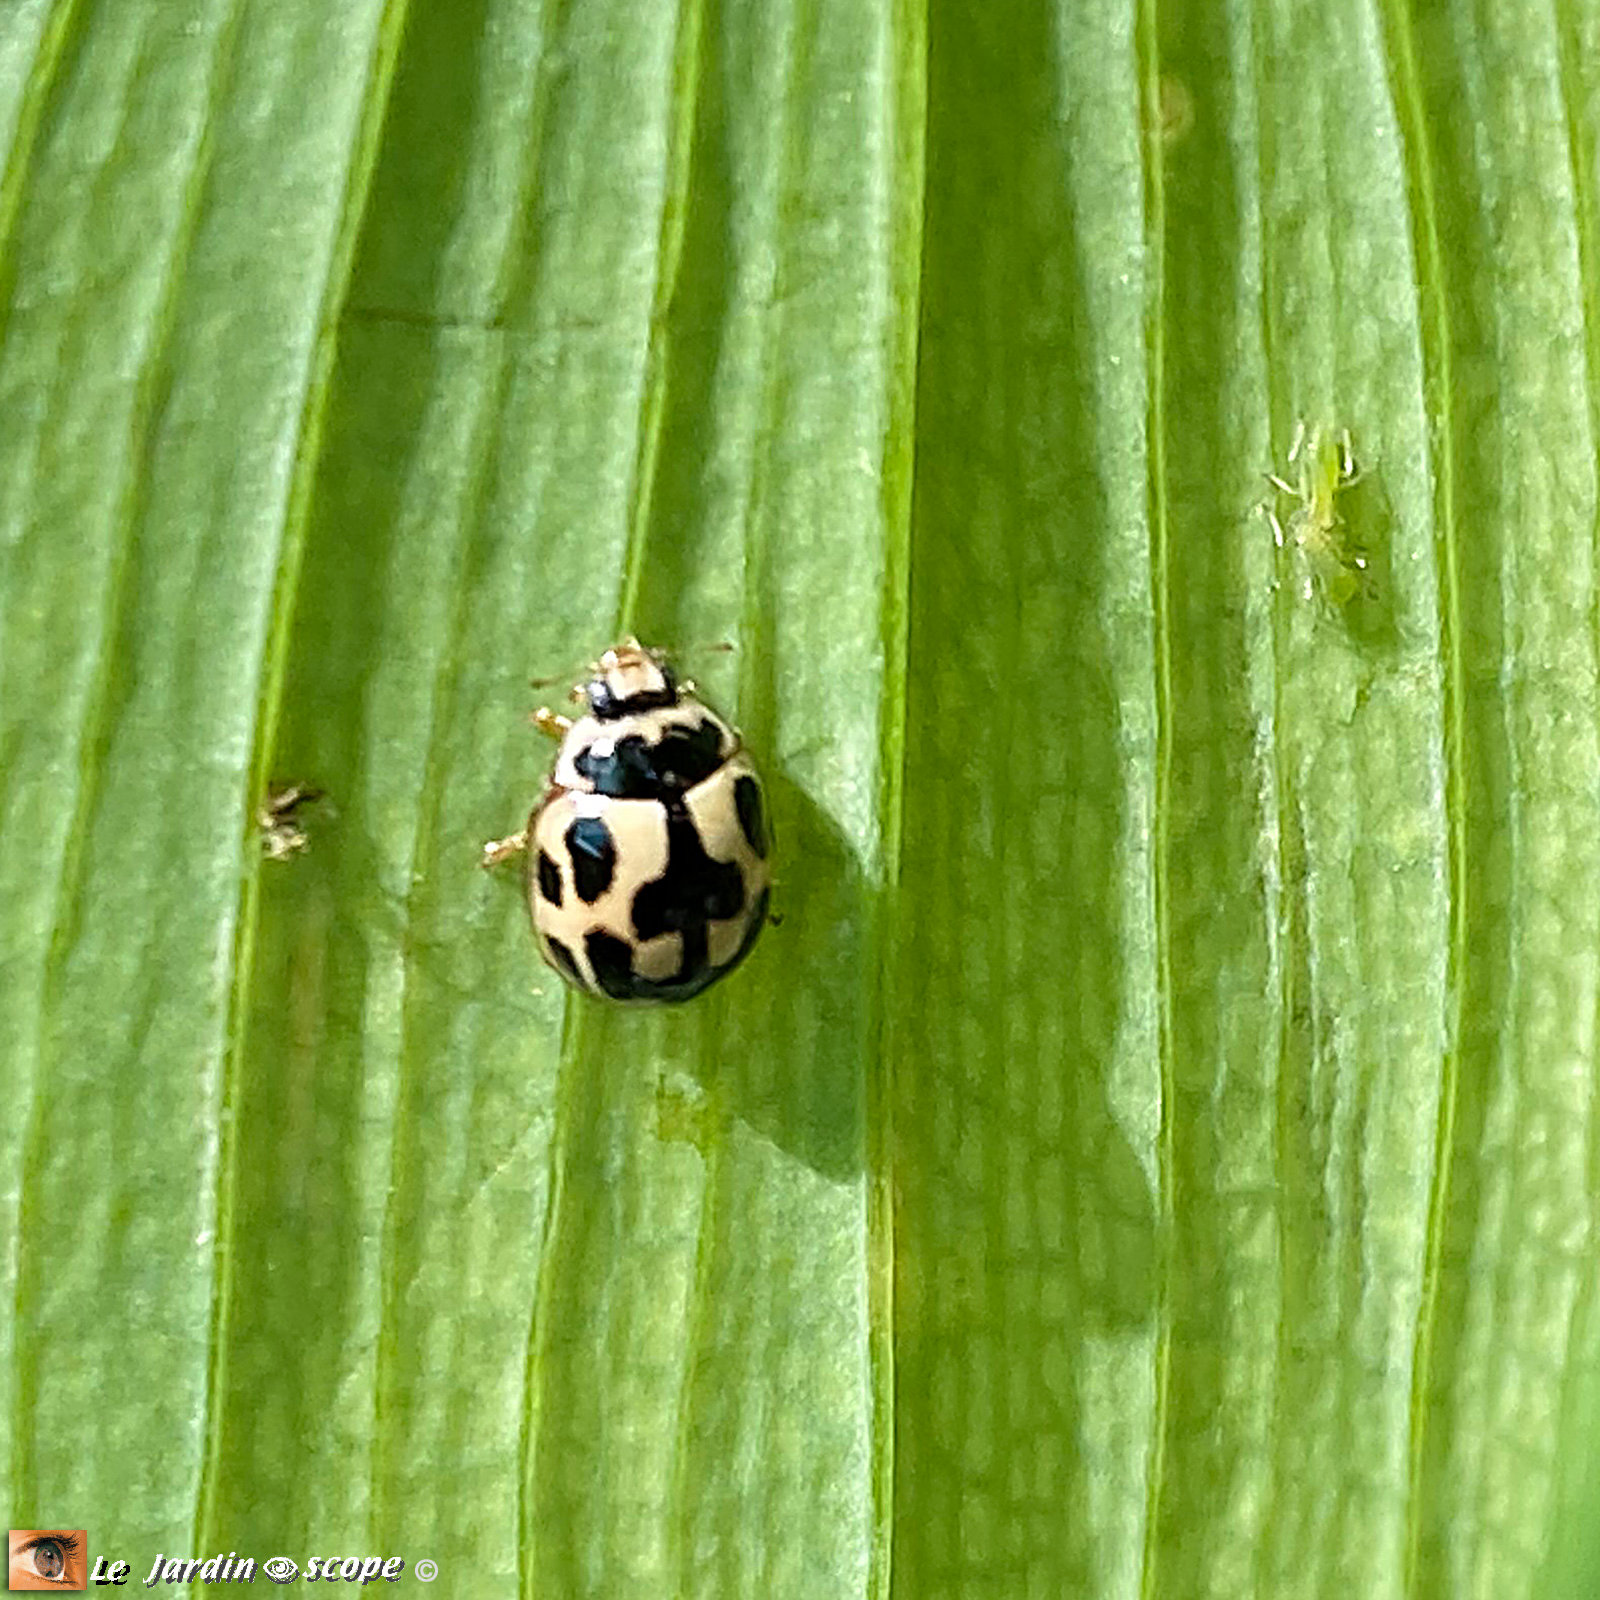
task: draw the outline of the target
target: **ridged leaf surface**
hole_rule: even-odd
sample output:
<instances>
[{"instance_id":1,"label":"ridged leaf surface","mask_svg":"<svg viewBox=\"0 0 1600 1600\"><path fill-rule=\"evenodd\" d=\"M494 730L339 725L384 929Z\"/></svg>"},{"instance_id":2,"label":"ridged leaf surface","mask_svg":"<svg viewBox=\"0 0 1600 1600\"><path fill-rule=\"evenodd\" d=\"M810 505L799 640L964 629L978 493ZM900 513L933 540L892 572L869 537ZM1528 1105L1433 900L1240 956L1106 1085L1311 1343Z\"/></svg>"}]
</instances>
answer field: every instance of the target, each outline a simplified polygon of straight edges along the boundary
<instances>
[{"instance_id":1,"label":"ridged leaf surface","mask_svg":"<svg viewBox=\"0 0 1600 1600\"><path fill-rule=\"evenodd\" d=\"M77 1528L142 1581L156 1556L385 1554L438 1563L437 1595L1314 1599L1587 1594L1597 1493L1600 907L1597 526L1600 12L1592 5L883 0L417 0L15 0L0 13L0 1288L0 1460L12 1521ZM527 711L626 631L675 650L766 771L781 912L741 972L688 1007L624 1012L570 997L537 962L515 876L479 870L480 845L524 822L551 759ZM265 859L255 810L276 783L316 787L304 854ZM1351 443L1355 482L1307 477L1300 423Z\"/></svg>"}]
</instances>

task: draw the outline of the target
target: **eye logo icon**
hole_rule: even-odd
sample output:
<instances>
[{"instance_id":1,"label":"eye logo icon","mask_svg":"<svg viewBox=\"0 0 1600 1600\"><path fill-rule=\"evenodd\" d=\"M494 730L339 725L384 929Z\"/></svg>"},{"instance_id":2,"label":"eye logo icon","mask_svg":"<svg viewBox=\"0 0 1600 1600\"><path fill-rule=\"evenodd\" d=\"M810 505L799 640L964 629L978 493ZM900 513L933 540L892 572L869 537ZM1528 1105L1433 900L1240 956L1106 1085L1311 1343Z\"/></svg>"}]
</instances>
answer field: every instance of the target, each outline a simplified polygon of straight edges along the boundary
<instances>
[{"instance_id":1,"label":"eye logo icon","mask_svg":"<svg viewBox=\"0 0 1600 1600\"><path fill-rule=\"evenodd\" d=\"M280 1585L292 1582L298 1575L298 1567L292 1559L282 1556L276 1556L267 1559L263 1564L262 1571L272 1581Z\"/></svg>"},{"instance_id":2,"label":"eye logo icon","mask_svg":"<svg viewBox=\"0 0 1600 1600\"><path fill-rule=\"evenodd\" d=\"M9 1586L10 1591L80 1591L86 1588L88 1565L86 1530L10 1530L8 1534Z\"/></svg>"}]
</instances>

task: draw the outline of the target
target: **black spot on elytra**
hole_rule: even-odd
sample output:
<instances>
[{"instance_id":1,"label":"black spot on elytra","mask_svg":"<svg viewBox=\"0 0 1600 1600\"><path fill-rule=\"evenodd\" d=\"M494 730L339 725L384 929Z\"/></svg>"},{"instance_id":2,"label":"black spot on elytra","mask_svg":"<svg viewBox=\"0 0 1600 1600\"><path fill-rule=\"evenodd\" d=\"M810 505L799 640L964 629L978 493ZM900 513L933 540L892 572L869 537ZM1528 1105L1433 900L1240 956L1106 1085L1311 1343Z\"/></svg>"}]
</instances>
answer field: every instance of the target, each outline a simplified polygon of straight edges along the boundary
<instances>
[{"instance_id":1,"label":"black spot on elytra","mask_svg":"<svg viewBox=\"0 0 1600 1600\"><path fill-rule=\"evenodd\" d=\"M583 981L573 954L564 943L552 937L546 936L546 946L555 965L570 982L582 986Z\"/></svg>"},{"instance_id":2,"label":"black spot on elytra","mask_svg":"<svg viewBox=\"0 0 1600 1600\"><path fill-rule=\"evenodd\" d=\"M672 807L667 814L668 848L666 869L660 877L642 886L635 894L632 911L635 933L643 940L674 931L685 936L686 943L696 932L704 961L705 927L711 920L724 920L738 914L744 899L743 875L735 863L716 861L705 853L697 828L682 807Z\"/></svg>"},{"instance_id":3,"label":"black spot on elytra","mask_svg":"<svg viewBox=\"0 0 1600 1600\"><path fill-rule=\"evenodd\" d=\"M736 780L734 793L735 803L740 826L751 848L758 858L765 859L768 851L768 842L761 789L756 779L745 773Z\"/></svg>"},{"instance_id":4,"label":"black spot on elytra","mask_svg":"<svg viewBox=\"0 0 1600 1600\"><path fill-rule=\"evenodd\" d=\"M716 723L706 717L697 724L672 724L654 744L638 734L629 734L615 741L610 753L598 756L592 744L573 759L576 771L592 784L597 793L616 798L665 800L680 794L710 776L722 764L721 733Z\"/></svg>"},{"instance_id":5,"label":"black spot on elytra","mask_svg":"<svg viewBox=\"0 0 1600 1600\"><path fill-rule=\"evenodd\" d=\"M591 930L585 937L585 950L599 987L608 996L619 999L643 998L639 987L646 982L633 974L631 949L625 941L603 930Z\"/></svg>"},{"instance_id":6,"label":"black spot on elytra","mask_svg":"<svg viewBox=\"0 0 1600 1600\"><path fill-rule=\"evenodd\" d=\"M570 824L565 834L565 842L573 869L574 886L579 897L584 903L592 905L607 889L613 880L616 862L616 848L605 822L598 817L579 817Z\"/></svg>"},{"instance_id":7,"label":"black spot on elytra","mask_svg":"<svg viewBox=\"0 0 1600 1600\"><path fill-rule=\"evenodd\" d=\"M632 965L632 951L627 942L603 930L593 930L585 936L585 951L601 992L617 1000L676 1002L692 998L742 962L765 925L770 891L763 889L755 902L738 949L723 966L712 966L706 958L706 929L704 923L698 924L693 948L698 950L698 956L692 955L689 935L685 934L684 957L678 973L666 979L652 979L636 974Z\"/></svg>"},{"instance_id":8,"label":"black spot on elytra","mask_svg":"<svg viewBox=\"0 0 1600 1600\"><path fill-rule=\"evenodd\" d=\"M739 946L731 958L721 966L713 966L704 959L704 929L701 938L701 956L698 966L691 969L686 962L676 977L658 981L637 977L632 978L626 998L672 1002L693 998L721 977L735 969L746 957L764 927L768 909L769 891L763 888L755 903Z\"/></svg>"},{"instance_id":9,"label":"black spot on elytra","mask_svg":"<svg viewBox=\"0 0 1600 1600\"><path fill-rule=\"evenodd\" d=\"M543 899L552 904L558 906L562 903L562 884L559 869L555 861L541 849L538 854L537 867L537 879L539 891Z\"/></svg>"},{"instance_id":10,"label":"black spot on elytra","mask_svg":"<svg viewBox=\"0 0 1600 1600\"><path fill-rule=\"evenodd\" d=\"M663 980L640 978L628 972L629 998L683 999L697 992L719 974L708 962L708 926L711 921L728 919L740 913L744 902L744 876L735 864L713 860L705 853L697 829L680 804L668 807L668 853L665 873L635 892L632 910L634 932L641 941L676 933L682 942L678 972Z\"/></svg>"}]
</instances>

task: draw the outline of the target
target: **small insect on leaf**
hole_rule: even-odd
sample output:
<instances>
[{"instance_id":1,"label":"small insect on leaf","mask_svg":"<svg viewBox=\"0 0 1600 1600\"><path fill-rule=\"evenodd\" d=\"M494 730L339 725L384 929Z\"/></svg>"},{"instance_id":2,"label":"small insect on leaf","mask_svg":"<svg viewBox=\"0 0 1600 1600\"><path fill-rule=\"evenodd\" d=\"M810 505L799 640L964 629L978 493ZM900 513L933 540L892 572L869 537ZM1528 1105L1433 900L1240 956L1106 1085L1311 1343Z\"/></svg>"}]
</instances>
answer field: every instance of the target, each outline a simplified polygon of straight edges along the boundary
<instances>
[{"instance_id":1,"label":"small insect on leaf","mask_svg":"<svg viewBox=\"0 0 1600 1600\"><path fill-rule=\"evenodd\" d=\"M303 808L321 799L324 792L306 785L293 784L273 787L258 810L256 820L263 852L268 860L284 861L308 848L308 836L299 814Z\"/></svg>"},{"instance_id":2,"label":"small insect on leaf","mask_svg":"<svg viewBox=\"0 0 1600 1600\"><path fill-rule=\"evenodd\" d=\"M1308 599L1314 592L1335 607L1343 607L1359 595L1371 594L1372 580L1366 551L1352 539L1337 506L1340 495L1357 483L1362 475L1354 457L1349 431L1306 426L1298 423L1287 460L1290 476L1265 475L1275 495L1261 507L1272 526L1277 547L1296 550L1305 566L1300 593ZM1279 517L1276 501L1285 496L1293 503L1286 524Z\"/></svg>"}]
</instances>

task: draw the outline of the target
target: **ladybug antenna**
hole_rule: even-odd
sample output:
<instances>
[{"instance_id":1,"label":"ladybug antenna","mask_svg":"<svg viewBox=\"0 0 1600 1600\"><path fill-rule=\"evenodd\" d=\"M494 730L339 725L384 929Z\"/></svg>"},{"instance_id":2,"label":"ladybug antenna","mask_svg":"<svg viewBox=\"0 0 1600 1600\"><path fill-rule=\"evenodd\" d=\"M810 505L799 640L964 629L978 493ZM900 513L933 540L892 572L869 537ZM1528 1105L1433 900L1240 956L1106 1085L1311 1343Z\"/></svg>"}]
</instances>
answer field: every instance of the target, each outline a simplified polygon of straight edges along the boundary
<instances>
[{"instance_id":1,"label":"ladybug antenna","mask_svg":"<svg viewBox=\"0 0 1600 1600\"><path fill-rule=\"evenodd\" d=\"M736 652L739 647L736 642L725 640L710 642L699 642L682 646L652 647L652 653L679 662L686 662L693 658L713 654L726 654Z\"/></svg>"},{"instance_id":2,"label":"ladybug antenna","mask_svg":"<svg viewBox=\"0 0 1600 1600\"><path fill-rule=\"evenodd\" d=\"M655 658L668 661L684 661L704 655L735 653L739 648L738 643L730 641L699 642L682 647L672 646L649 646L641 644L635 635L630 633L621 642L624 647L633 648ZM584 685L599 668L599 660L590 660L579 667L575 664L561 671L527 680L533 690L543 690L557 684L572 685L575 675L581 672L583 680L573 691L573 699L581 699Z\"/></svg>"}]
</instances>

